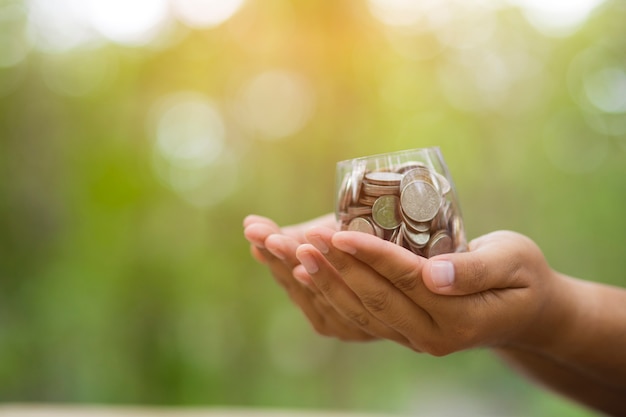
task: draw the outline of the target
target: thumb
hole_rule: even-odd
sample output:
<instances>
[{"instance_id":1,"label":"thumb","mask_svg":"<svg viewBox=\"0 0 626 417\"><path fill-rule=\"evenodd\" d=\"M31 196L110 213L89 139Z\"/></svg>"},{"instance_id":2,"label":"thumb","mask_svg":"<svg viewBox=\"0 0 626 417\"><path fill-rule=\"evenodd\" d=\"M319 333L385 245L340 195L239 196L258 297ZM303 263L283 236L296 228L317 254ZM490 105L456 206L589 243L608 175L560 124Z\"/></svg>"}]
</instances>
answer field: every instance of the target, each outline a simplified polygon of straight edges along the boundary
<instances>
[{"instance_id":1,"label":"thumb","mask_svg":"<svg viewBox=\"0 0 626 417\"><path fill-rule=\"evenodd\" d=\"M495 232L476 239L470 243L470 252L441 255L428 259L424 266L422 276L425 286L434 293L445 295L463 295L472 294L494 289L515 288L522 288L530 285L525 274L519 272L525 268L525 262L532 260L529 254L534 252L528 239L521 235L511 232Z\"/></svg>"}]
</instances>

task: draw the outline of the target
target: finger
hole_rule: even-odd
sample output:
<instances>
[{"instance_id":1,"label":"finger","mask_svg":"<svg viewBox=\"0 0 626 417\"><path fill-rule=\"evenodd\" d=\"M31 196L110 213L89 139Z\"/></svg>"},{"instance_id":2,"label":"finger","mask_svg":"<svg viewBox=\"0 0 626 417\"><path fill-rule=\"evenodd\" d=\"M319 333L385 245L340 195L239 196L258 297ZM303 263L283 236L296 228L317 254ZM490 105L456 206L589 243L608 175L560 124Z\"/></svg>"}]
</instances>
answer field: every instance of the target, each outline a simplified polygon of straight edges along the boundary
<instances>
[{"instance_id":1,"label":"finger","mask_svg":"<svg viewBox=\"0 0 626 417\"><path fill-rule=\"evenodd\" d=\"M267 251L261 249L254 245L250 245L250 251L253 258L258 262L263 264L267 264L269 260L268 258Z\"/></svg>"},{"instance_id":2,"label":"finger","mask_svg":"<svg viewBox=\"0 0 626 417\"><path fill-rule=\"evenodd\" d=\"M527 279L528 274L523 273L528 263L535 263L531 260L538 254L538 250L532 241L524 236L511 232L495 232L470 242L470 252L440 255L428 260L423 271L423 282L434 293L449 295L464 295L478 293L493 289L524 288L530 285Z\"/></svg>"},{"instance_id":3,"label":"finger","mask_svg":"<svg viewBox=\"0 0 626 417\"><path fill-rule=\"evenodd\" d=\"M305 285L310 292L319 293L319 291L315 285L311 285L311 280L302 275L298 275L298 271L304 270L296 256L296 250L300 244L295 239L279 234L272 234L266 238L265 243L266 249L273 255L282 261L285 267L291 270L291 278L295 278L299 283Z\"/></svg>"},{"instance_id":4,"label":"finger","mask_svg":"<svg viewBox=\"0 0 626 417\"><path fill-rule=\"evenodd\" d=\"M296 257L296 250L299 245L299 243L292 238L279 234L274 233L267 236L264 242L265 248L276 257L283 261L290 270L293 268L300 263Z\"/></svg>"},{"instance_id":5,"label":"finger","mask_svg":"<svg viewBox=\"0 0 626 417\"><path fill-rule=\"evenodd\" d=\"M286 291L289 298L302 312L315 331L323 335L340 337L350 340L367 340L369 336L360 331L347 326L331 314L328 314L329 307L318 301L319 295L317 290L312 291L313 285L306 287L294 280L291 272L285 262L273 256L267 252L270 259L268 263L273 277Z\"/></svg>"},{"instance_id":6,"label":"finger","mask_svg":"<svg viewBox=\"0 0 626 417\"><path fill-rule=\"evenodd\" d=\"M356 326L336 311L323 296L313 298L313 304L322 317L322 320L312 326L318 333L327 336L333 336L345 341L366 341L378 339L377 337Z\"/></svg>"},{"instance_id":7,"label":"finger","mask_svg":"<svg viewBox=\"0 0 626 417\"><path fill-rule=\"evenodd\" d=\"M421 272L425 263L425 259L391 242L379 238L375 236L353 231L336 232L332 237L331 244L336 248L355 257L366 264L391 283L395 287L414 300L419 300L424 294L421 279Z\"/></svg>"},{"instance_id":8,"label":"finger","mask_svg":"<svg viewBox=\"0 0 626 417\"><path fill-rule=\"evenodd\" d=\"M296 279L304 285L311 286L309 285L314 285L312 281L311 275L306 271L305 267L301 264L300 264L293 268L292 274L294 277Z\"/></svg>"},{"instance_id":9,"label":"finger","mask_svg":"<svg viewBox=\"0 0 626 417\"><path fill-rule=\"evenodd\" d=\"M377 297L382 295L383 303L391 299L393 294L376 292L376 297L356 293L345 281L345 276L340 275L333 265L336 258L331 256L330 262L326 257L334 251L332 249L323 255L317 248L310 244L303 244L297 248L297 257L306 269L315 285L326 298L331 305L343 316L367 332L378 337L389 339L409 347L408 339L397 331L380 320L370 309L373 304L379 304ZM362 276L366 280L368 276ZM380 310L376 308L376 314Z\"/></svg>"},{"instance_id":10,"label":"finger","mask_svg":"<svg viewBox=\"0 0 626 417\"><path fill-rule=\"evenodd\" d=\"M270 219L266 217L252 214L245 217L243 221L243 227L245 228L253 224L264 224L275 229L275 232L279 232L280 228L275 222Z\"/></svg>"},{"instance_id":11,"label":"finger","mask_svg":"<svg viewBox=\"0 0 626 417\"><path fill-rule=\"evenodd\" d=\"M299 263L295 255L295 249L298 244L294 239L276 233L280 232L280 228L271 220L258 216L249 216L244 220L245 236L252 243L251 248L252 256L259 261L268 265L273 277L286 291L291 301L298 306L314 329L321 335L337 337L343 340L362 341L371 340L375 337L348 322L335 311L327 302L314 285L305 286L293 279L296 275L290 268L294 270L304 269ZM299 280L306 282L306 278Z\"/></svg>"},{"instance_id":12,"label":"finger","mask_svg":"<svg viewBox=\"0 0 626 417\"><path fill-rule=\"evenodd\" d=\"M244 237L252 244L260 248L265 248L265 242L266 238L272 234L280 232L273 227L269 225L262 223L254 223L245 227L244 232Z\"/></svg>"}]
</instances>

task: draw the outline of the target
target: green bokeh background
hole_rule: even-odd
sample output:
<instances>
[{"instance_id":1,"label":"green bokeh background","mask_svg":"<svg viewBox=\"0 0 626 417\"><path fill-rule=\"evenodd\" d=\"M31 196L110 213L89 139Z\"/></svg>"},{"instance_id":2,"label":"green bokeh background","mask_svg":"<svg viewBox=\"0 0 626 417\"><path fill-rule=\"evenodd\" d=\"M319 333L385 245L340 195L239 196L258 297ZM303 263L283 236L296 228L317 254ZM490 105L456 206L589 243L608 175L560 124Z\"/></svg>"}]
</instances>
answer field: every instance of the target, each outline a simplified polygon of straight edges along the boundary
<instances>
[{"instance_id":1,"label":"green bokeh background","mask_svg":"<svg viewBox=\"0 0 626 417\"><path fill-rule=\"evenodd\" d=\"M494 9L462 8L452 2L443 9L459 18L444 29L467 41L484 29L481 19L489 19L490 34L475 45L451 46L442 41L441 30L390 29L373 17L365 1L329 1L249 0L235 16L217 27L191 30L180 23L152 44L133 46L112 42L53 53L32 46L22 60L0 66L0 402L69 402L119 404L212 405L353 410L424 415L588 416L592 414L521 378L485 351L460 352L439 359L417 354L389 342L345 343L317 336L263 267L252 260L242 233L242 219L251 212L266 215L285 225L333 210L335 162L343 159L410 148L440 146L455 182L469 239L497 229L514 229L536 240L555 269L585 279L624 286L626 266L626 110L597 109L584 98L592 79L602 81L603 67L622 74L621 82L594 90L603 97L626 97L626 8L621 0L605 1L579 29L568 36L549 36L532 27L519 8L504 5ZM171 168L158 154L152 113L160 99L185 90L205 96L223 117L225 141L216 161L205 170L188 172L201 186L182 192L161 173ZM243 123L237 106L246 82L262 72L276 69L300 75L313 92L314 110L302 128L276 139ZM0 1L0 51L8 55L25 36L29 9L21 1ZM88 89L58 89L51 78L75 87L85 80Z\"/></svg>"}]
</instances>

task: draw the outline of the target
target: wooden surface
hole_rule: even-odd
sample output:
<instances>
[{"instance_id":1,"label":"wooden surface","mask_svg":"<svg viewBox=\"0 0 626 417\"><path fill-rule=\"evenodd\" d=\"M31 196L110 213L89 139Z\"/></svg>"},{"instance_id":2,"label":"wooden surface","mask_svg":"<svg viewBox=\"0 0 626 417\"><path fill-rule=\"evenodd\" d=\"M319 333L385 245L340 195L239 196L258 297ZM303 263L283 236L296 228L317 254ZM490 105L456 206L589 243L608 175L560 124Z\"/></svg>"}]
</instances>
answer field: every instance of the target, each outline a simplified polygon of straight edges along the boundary
<instances>
[{"instance_id":1,"label":"wooden surface","mask_svg":"<svg viewBox=\"0 0 626 417\"><path fill-rule=\"evenodd\" d=\"M191 407L151 407L79 405L47 404L5 404L0 406L0 417L120 417L146 417L150 416L159 417L394 417L390 415L311 410L232 408L219 407L215 408Z\"/></svg>"}]
</instances>

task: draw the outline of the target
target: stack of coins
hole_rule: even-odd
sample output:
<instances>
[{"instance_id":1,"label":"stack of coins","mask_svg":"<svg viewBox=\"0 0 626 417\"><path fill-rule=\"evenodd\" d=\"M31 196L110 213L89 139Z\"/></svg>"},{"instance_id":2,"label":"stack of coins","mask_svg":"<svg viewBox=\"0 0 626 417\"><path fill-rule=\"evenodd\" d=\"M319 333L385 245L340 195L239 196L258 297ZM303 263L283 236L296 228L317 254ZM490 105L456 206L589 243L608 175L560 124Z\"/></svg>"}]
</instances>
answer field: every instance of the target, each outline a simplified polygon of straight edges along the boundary
<instances>
[{"instance_id":1,"label":"stack of coins","mask_svg":"<svg viewBox=\"0 0 626 417\"><path fill-rule=\"evenodd\" d=\"M421 256L430 257L440 254L454 252L463 244L464 240L460 215L450 195L451 185L447 178L421 162L408 162L388 169L368 170L354 170L346 174L341 185L338 197L337 214L342 230L358 231L374 235L404 247Z\"/></svg>"}]
</instances>

